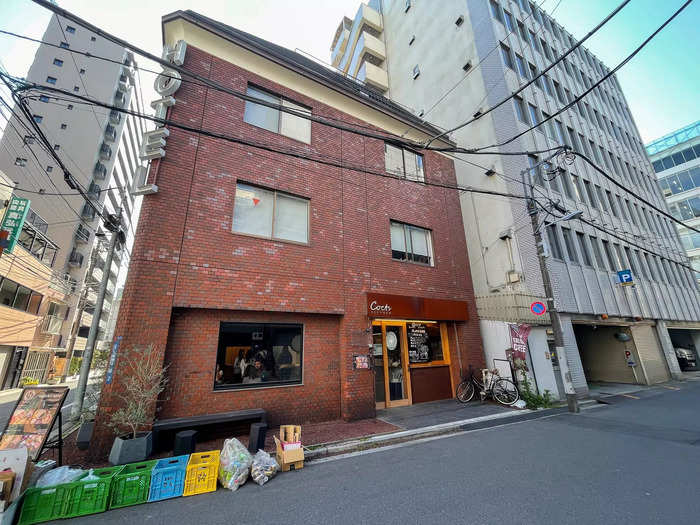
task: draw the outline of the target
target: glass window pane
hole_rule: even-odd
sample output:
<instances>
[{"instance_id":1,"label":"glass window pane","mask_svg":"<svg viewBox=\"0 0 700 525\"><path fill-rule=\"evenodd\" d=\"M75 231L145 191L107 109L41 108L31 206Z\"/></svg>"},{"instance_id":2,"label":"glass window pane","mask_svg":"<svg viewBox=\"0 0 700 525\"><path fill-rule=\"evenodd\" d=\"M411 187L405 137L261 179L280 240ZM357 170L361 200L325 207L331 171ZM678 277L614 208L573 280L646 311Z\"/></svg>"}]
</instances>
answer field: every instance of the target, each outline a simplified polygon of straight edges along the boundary
<instances>
[{"instance_id":1,"label":"glass window pane","mask_svg":"<svg viewBox=\"0 0 700 525\"><path fill-rule=\"evenodd\" d=\"M16 296L14 302L13 307L20 310L26 310L28 305L31 293L30 289L20 285L18 288Z\"/></svg>"},{"instance_id":2,"label":"glass window pane","mask_svg":"<svg viewBox=\"0 0 700 525\"><path fill-rule=\"evenodd\" d=\"M279 132L279 110L248 101L245 102L244 121L250 124L275 132ZM251 87L248 87L246 93L250 96L278 105L280 104L280 98Z\"/></svg>"},{"instance_id":3,"label":"glass window pane","mask_svg":"<svg viewBox=\"0 0 700 525\"><path fill-rule=\"evenodd\" d=\"M407 260L407 254L405 238L404 225L399 223L391 222L391 240L392 258L400 260Z\"/></svg>"},{"instance_id":4,"label":"glass window pane","mask_svg":"<svg viewBox=\"0 0 700 525\"><path fill-rule=\"evenodd\" d=\"M280 133L284 135L308 144L311 142L311 120L287 113L281 112ZM299 112L311 115L311 111L307 108L299 105L287 100L282 99L282 106L287 107Z\"/></svg>"},{"instance_id":5,"label":"glass window pane","mask_svg":"<svg viewBox=\"0 0 700 525\"><path fill-rule=\"evenodd\" d=\"M592 266L592 263L588 249L586 245L584 234L576 231L576 236L578 241L582 256L583 262L586 266Z\"/></svg>"},{"instance_id":6,"label":"glass window pane","mask_svg":"<svg viewBox=\"0 0 700 525\"><path fill-rule=\"evenodd\" d=\"M685 191L688 191L694 188L691 176L688 170L678 173L678 177L684 192Z\"/></svg>"},{"instance_id":7,"label":"glass window pane","mask_svg":"<svg viewBox=\"0 0 700 525\"><path fill-rule=\"evenodd\" d=\"M420 161L418 161L418 157L421 157L410 150L403 150L404 159L405 165L405 175L407 179L416 180L423 181L422 164L422 157Z\"/></svg>"},{"instance_id":8,"label":"glass window pane","mask_svg":"<svg viewBox=\"0 0 700 525\"><path fill-rule=\"evenodd\" d=\"M695 187L700 187L700 167L694 167L689 170Z\"/></svg>"},{"instance_id":9,"label":"glass window pane","mask_svg":"<svg viewBox=\"0 0 700 525\"><path fill-rule=\"evenodd\" d=\"M277 193L276 197L273 233L273 237L288 240L305 243L308 243L308 200Z\"/></svg>"},{"instance_id":10,"label":"glass window pane","mask_svg":"<svg viewBox=\"0 0 700 525\"><path fill-rule=\"evenodd\" d=\"M683 164L685 161L682 152L679 152L672 155L673 160L676 166Z\"/></svg>"},{"instance_id":11,"label":"glass window pane","mask_svg":"<svg viewBox=\"0 0 700 525\"><path fill-rule=\"evenodd\" d=\"M272 231L272 215L274 204L274 192L240 183L236 187L236 191L234 207L233 230L237 232L269 237L271 237Z\"/></svg>"},{"instance_id":12,"label":"glass window pane","mask_svg":"<svg viewBox=\"0 0 700 525\"><path fill-rule=\"evenodd\" d=\"M412 259L416 262L427 264L431 264L430 232L424 229L411 226L407 227L409 229L411 245Z\"/></svg>"},{"instance_id":13,"label":"glass window pane","mask_svg":"<svg viewBox=\"0 0 700 525\"><path fill-rule=\"evenodd\" d=\"M216 361L215 388L234 388L238 386L249 388L257 385L261 386L300 382L302 375L302 349L303 341L301 325L291 324L267 324L233 323L224 322L220 326L219 341Z\"/></svg>"},{"instance_id":14,"label":"glass window pane","mask_svg":"<svg viewBox=\"0 0 700 525\"><path fill-rule=\"evenodd\" d=\"M700 197L694 197L688 200L689 203L694 216L695 217L700 217Z\"/></svg>"},{"instance_id":15,"label":"glass window pane","mask_svg":"<svg viewBox=\"0 0 700 525\"><path fill-rule=\"evenodd\" d=\"M0 285L0 304L7 306L12 306L14 301L14 297L18 287L17 283L8 279L3 279Z\"/></svg>"},{"instance_id":16,"label":"glass window pane","mask_svg":"<svg viewBox=\"0 0 700 525\"><path fill-rule=\"evenodd\" d=\"M683 190L680 182L677 176L678 175L672 175L667 177L668 184L670 189L673 194L681 193Z\"/></svg>"},{"instance_id":17,"label":"glass window pane","mask_svg":"<svg viewBox=\"0 0 700 525\"><path fill-rule=\"evenodd\" d=\"M598 240L595 236L590 238L591 245L593 249L594 255L598 269L602 270L606 269L605 265Z\"/></svg>"},{"instance_id":18,"label":"glass window pane","mask_svg":"<svg viewBox=\"0 0 700 525\"><path fill-rule=\"evenodd\" d=\"M672 194L672 192L669 186L669 183L667 178L663 178L658 180L658 182L664 196L668 196Z\"/></svg>"},{"instance_id":19,"label":"glass window pane","mask_svg":"<svg viewBox=\"0 0 700 525\"><path fill-rule=\"evenodd\" d=\"M557 236L556 231L554 226L547 227L547 232L550 248L551 254L554 258L559 259L563 259L561 247Z\"/></svg>"},{"instance_id":20,"label":"glass window pane","mask_svg":"<svg viewBox=\"0 0 700 525\"><path fill-rule=\"evenodd\" d=\"M567 251L570 261L577 263L579 262L575 247L573 243L571 232L568 228L562 228L562 231Z\"/></svg>"},{"instance_id":21,"label":"glass window pane","mask_svg":"<svg viewBox=\"0 0 700 525\"><path fill-rule=\"evenodd\" d=\"M675 166L672 158L669 156L670 157L665 157L661 159L662 164L663 162L664 169L669 169Z\"/></svg>"},{"instance_id":22,"label":"glass window pane","mask_svg":"<svg viewBox=\"0 0 700 525\"><path fill-rule=\"evenodd\" d=\"M397 175L403 176L404 172L403 157L401 149L385 143L385 168L387 172Z\"/></svg>"},{"instance_id":23,"label":"glass window pane","mask_svg":"<svg viewBox=\"0 0 700 525\"><path fill-rule=\"evenodd\" d=\"M688 162L695 159L697 156L694 152L692 148L688 148L682 151L682 153L686 162Z\"/></svg>"},{"instance_id":24,"label":"glass window pane","mask_svg":"<svg viewBox=\"0 0 700 525\"><path fill-rule=\"evenodd\" d=\"M679 201L678 205L682 219L687 220L694 218L693 212L688 202L689 201Z\"/></svg>"},{"instance_id":25,"label":"glass window pane","mask_svg":"<svg viewBox=\"0 0 700 525\"><path fill-rule=\"evenodd\" d=\"M700 144L693 146L693 150L696 156L696 157L700 157Z\"/></svg>"}]
</instances>

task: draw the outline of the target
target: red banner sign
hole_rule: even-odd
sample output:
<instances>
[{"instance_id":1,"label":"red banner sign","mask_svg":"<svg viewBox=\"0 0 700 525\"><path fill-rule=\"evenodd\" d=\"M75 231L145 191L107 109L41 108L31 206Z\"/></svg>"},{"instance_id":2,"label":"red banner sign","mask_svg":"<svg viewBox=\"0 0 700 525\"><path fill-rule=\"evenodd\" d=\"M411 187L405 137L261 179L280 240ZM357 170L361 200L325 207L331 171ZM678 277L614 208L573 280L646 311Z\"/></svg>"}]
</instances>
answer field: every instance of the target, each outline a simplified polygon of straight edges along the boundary
<instances>
[{"instance_id":1,"label":"red banner sign","mask_svg":"<svg viewBox=\"0 0 700 525\"><path fill-rule=\"evenodd\" d=\"M513 360L520 359L524 362L526 362L527 348L527 341L531 328L529 325L525 324L518 325L510 324L511 345L513 350Z\"/></svg>"}]
</instances>

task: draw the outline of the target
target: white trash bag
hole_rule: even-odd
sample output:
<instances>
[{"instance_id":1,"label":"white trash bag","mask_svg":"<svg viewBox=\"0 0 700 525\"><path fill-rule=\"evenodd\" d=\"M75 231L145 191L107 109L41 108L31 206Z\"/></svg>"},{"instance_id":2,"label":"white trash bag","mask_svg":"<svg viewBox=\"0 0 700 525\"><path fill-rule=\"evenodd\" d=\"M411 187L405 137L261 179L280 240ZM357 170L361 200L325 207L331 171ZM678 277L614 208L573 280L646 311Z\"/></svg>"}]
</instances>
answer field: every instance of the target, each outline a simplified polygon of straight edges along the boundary
<instances>
[{"instance_id":1,"label":"white trash bag","mask_svg":"<svg viewBox=\"0 0 700 525\"><path fill-rule=\"evenodd\" d=\"M244 484L248 477L253 458L249 451L235 437L224 441L219 463L218 478L222 486L230 490L234 491Z\"/></svg>"},{"instance_id":2,"label":"white trash bag","mask_svg":"<svg viewBox=\"0 0 700 525\"><path fill-rule=\"evenodd\" d=\"M263 450L258 450L253 459L251 471L251 478L258 484L262 486L271 478L275 476L280 467L275 458Z\"/></svg>"}]
</instances>

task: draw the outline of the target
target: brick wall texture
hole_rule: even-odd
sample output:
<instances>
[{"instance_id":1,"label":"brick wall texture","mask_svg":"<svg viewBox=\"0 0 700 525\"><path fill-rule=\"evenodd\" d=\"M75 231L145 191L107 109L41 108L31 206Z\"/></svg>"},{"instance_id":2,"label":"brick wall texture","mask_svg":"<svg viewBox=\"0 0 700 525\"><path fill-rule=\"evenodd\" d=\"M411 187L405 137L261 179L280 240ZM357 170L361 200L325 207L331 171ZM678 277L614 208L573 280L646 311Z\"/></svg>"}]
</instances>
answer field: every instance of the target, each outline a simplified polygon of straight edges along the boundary
<instances>
[{"instance_id":1,"label":"brick wall texture","mask_svg":"<svg viewBox=\"0 0 700 525\"><path fill-rule=\"evenodd\" d=\"M328 166L171 128L164 158L151 165L151 180L158 185L158 193L144 198L129 272L115 335L123 337L121 348L152 344L168 366L170 384L160 403L159 417L175 417L257 407L269 410L271 422L364 418L375 414L373 372L352 368L352 353L368 353L370 320L365 313L367 291L468 301L470 320L449 325L454 380L459 380L459 367L484 363L457 191ZM303 386L213 392L219 325L220 321L291 322L304 324ZM310 146L243 122L244 101L227 94L184 81L168 118L198 128L337 159L375 171L384 172L384 142L313 123ZM232 234L235 187L238 180L310 198L310 233L308 246ZM312 108L313 113L362 125L366 123L190 46L184 66L242 93L250 82ZM432 229L435 265L431 267L391 260L390 218ZM120 405L118 395L125 378L118 359L113 383L104 387L96 431L105 446L111 439L104 429L108 414ZM455 185L453 160L435 153L425 153L424 166L427 182Z\"/></svg>"}]
</instances>

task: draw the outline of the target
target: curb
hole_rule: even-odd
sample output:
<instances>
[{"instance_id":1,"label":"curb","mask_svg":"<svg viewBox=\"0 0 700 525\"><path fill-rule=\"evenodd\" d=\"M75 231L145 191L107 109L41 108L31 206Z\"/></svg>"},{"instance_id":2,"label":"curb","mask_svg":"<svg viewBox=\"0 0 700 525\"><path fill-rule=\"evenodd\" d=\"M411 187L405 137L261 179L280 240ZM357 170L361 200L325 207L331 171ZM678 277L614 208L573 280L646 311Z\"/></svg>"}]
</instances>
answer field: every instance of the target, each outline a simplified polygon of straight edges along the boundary
<instances>
[{"instance_id":1,"label":"curb","mask_svg":"<svg viewBox=\"0 0 700 525\"><path fill-rule=\"evenodd\" d=\"M376 435L320 445L310 450L305 450L305 460L311 461L331 456L381 447L416 440L423 438L463 431L477 430L512 423L537 419L569 411L567 406L540 410L524 409L514 413L510 412L478 417L425 427Z\"/></svg>"}]
</instances>

